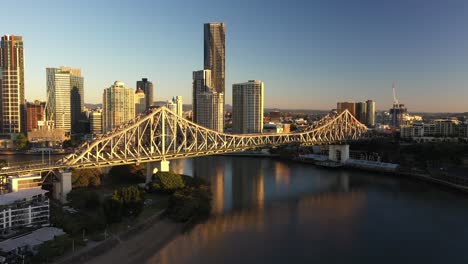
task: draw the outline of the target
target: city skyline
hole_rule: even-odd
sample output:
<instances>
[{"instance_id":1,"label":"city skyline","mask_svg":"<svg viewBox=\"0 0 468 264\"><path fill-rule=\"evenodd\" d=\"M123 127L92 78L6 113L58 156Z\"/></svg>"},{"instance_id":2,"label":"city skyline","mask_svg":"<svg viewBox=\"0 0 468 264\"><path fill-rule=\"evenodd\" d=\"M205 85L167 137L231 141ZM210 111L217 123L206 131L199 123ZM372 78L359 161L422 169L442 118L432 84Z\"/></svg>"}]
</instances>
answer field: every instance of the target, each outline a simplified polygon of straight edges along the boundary
<instances>
[{"instance_id":1,"label":"city skyline","mask_svg":"<svg viewBox=\"0 0 468 264\"><path fill-rule=\"evenodd\" d=\"M265 8L265 1L258 1L249 6L247 2L232 3L222 2L216 5L203 5L199 3L153 3L140 0L137 5L126 1L118 5L110 5L108 1L90 2L69 10L67 2L55 1L45 9L42 4L31 1L22 7L11 5L7 13L0 18L0 24L5 25L1 34L23 36L25 50L25 92L27 101L46 98L45 68L57 65L71 65L81 69L86 78L85 103L100 103L102 92L112 81L119 80L131 84L142 78L149 78L158 88L155 94L155 101L166 101L175 93L191 100L191 72L199 67L203 55L200 51L203 46L202 24L217 21L225 23L229 30L226 40L226 86L248 79L262 79L269 88L265 101L266 108L276 108L332 109L337 101L355 101L361 98L376 100L378 110L388 110L392 105L391 81L398 80L398 96L411 112L467 112L468 80L463 74L468 70L467 34L462 30L468 19L464 14L468 5L460 1L441 3L434 1L395 1L381 5L370 1L361 1L360 5L339 1L329 1L320 4L298 1L293 5L284 6L275 1ZM56 24L78 10L82 15L80 22ZM148 41L135 42L134 33L148 35ZM229 88L226 92L226 104L232 104L232 94ZM22 11L25 19L10 21ZM252 16L259 7L266 9L257 16ZM109 17L117 12L121 15L118 21ZM53 24L54 31L43 30ZM242 20L236 16L242 10ZM138 19L132 14L139 14Z\"/></svg>"}]
</instances>

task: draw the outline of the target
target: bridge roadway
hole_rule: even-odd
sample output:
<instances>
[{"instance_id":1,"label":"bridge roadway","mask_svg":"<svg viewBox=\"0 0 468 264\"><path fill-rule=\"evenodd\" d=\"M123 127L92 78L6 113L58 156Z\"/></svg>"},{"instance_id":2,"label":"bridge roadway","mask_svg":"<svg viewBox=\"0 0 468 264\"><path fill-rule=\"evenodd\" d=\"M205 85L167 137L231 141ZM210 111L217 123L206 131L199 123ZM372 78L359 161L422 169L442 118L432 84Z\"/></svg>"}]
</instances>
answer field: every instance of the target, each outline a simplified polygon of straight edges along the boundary
<instances>
[{"instance_id":1,"label":"bridge roadway","mask_svg":"<svg viewBox=\"0 0 468 264\"><path fill-rule=\"evenodd\" d=\"M4 178L9 175L21 175L40 172L78 168L88 168L105 167L118 165L168 161L174 159L220 154L295 143L305 145L339 144L349 140L359 139L368 129L362 124L347 110L339 114L329 114L306 131L297 133L271 134L244 134L240 135L220 133L203 127L181 117L164 107L153 110L150 110L138 116L133 120L91 141L86 142L77 148L75 152L51 164L37 163L30 163L25 166L11 166L0 171L0 177Z\"/></svg>"}]
</instances>

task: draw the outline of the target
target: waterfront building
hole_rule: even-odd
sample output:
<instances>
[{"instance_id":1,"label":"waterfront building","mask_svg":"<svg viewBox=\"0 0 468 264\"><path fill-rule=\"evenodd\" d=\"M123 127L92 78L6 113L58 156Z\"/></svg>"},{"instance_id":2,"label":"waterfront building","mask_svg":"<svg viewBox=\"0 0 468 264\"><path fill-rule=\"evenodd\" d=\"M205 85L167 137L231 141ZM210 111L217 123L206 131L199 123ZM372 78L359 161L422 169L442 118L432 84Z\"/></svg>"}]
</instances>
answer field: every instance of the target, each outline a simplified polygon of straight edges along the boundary
<instances>
[{"instance_id":1,"label":"waterfront building","mask_svg":"<svg viewBox=\"0 0 468 264\"><path fill-rule=\"evenodd\" d=\"M132 88L127 88L123 82L119 81L115 81L113 85L108 88L104 89L103 96L103 133L110 131L119 126L127 122L135 117L135 93Z\"/></svg>"},{"instance_id":2,"label":"waterfront building","mask_svg":"<svg viewBox=\"0 0 468 264\"><path fill-rule=\"evenodd\" d=\"M48 191L40 189L28 189L15 192L0 195L0 231L18 228L24 226L41 226L49 223L49 201L46 195L45 195Z\"/></svg>"},{"instance_id":3,"label":"waterfront building","mask_svg":"<svg viewBox=\"0 0 468 264\"><path fill-rule=\"evenodd\" d=\"M96 135L102 134L103 131L102 126L102 110L100 109L98 110L93 111L89 114L90 126L90 133Z\"/></svg>"},{"instance_id":4,"label":"waterfront building","mask_svg":"<svg viewBox=\"0 0 468 264\"><path fill-rule=\"evenodd\" d=\"M369 127L375 127L376 113L376 109L375 102L372 100L367 100L366 103L366 120L365 124Z\"/></svg>"},{"instance_id":5,"label":"waterfront building","mask_svg":"<svg viewBox=\"0 0 468 264\"><path fill-rule=\"evenodd\" d=\"M26 105L27 119L26 117L27 123L27 132L30 132L44 127L45 123L45 112L46 102L36 100L33 102L27 102Z\"/></svg>"},{"instance_id":6,"label":"waterfront building","mask_svg":"<svg viewBox=\"0 0 468 264\"><path fill-rule=\"evenodd\" d=\"M137 115L146 111L147 109L147 105L145 92L142 89L138 88L137 89L135 92L135 111L136 115Z\"/></svg>"},{"instance_id":7,"label":"waterfront building","mask_svg":"<svg viewBox=\"0 0 468 264\"><path fill-rule=\"evenodd\" d=\"M340 113L346 110L348 110L352 115L356 117L356 106L355 102L338 102L337 105L337 112Z\"/></svg>"},{"instance_id":8,"label":"waterfront building","mask_svg":"<svg viewBox=\"0 0 468 264\"><path fill-rule=\"evenodd\" d=\"M23 41L22 36L9 35L5 35L1 37L0 46L0 117L0 134L6 137L10 137L15 134L26 132L26 112L24 92L25 87L24 82L24 64Z\"/></svg>"},{"instance_id":9,"label":"waterfront building","mask_svg":"<svg viewBox=\"0 0 468 264\"><path fill-rule=\"evenodd\" d=\"M47 82L47 101L46 112L47 120L51 120L55 123L55 128L63 129L66 134L83 132L83 128L80 121L84 119L83 110L84 112L84 93L83 89L84 79L81 75L81 70L79 69L68 67L62 67L58 68L46 68Z\"/></svg>"},{"instance_id":10,"label":"waterfront building","mask_svg":"<svg viewBox=\"0 0 468 264\"><path fill-rule=\"evenodd\" d=\"M226 29L224 23L206 23L204 26L204 69L211 71L211 92L214 94L209 97L216 99L212 100L216 105L211 106L211 108L216 109L220 107L216 113L220 116L213 116L214 120L211 122L214 124L220 124L215 120L224 120L225 82L225 37ZM217 126L217 130L222 132L224 129L224 121L220 125L222 126ZM223 97L220 101L219 96ZM218 103L222 101L222 105Z\"/></svg>"},{"instance_id":11,"label":"waterfront building","mask_svg":"<svg viewBox=\"0 0 468 264\"><path fill-rule=\"evenodd\" d=\"M154 86L152 82L148 81L148 79L143 77L141 81L137 81L136 85L137 87L135 88L143 90L145 95L145 110L154 105Z\"/></svg>"},{"instance_id":12,"label":"waterfront building","mask_svg":"<svg viewBox=\"0 0 468 264\"><path fill-rule=\"evenodd\" d=\"M450 138L466 138L465 133L466 125L462 124L456 119L436 119L429 123L419 123L408 125L401 125L400 132L401 138L406 139L412 139L416 141L444 141Z\"/></svg>"},{"instance_id":13,"label":"waterfront building","mask_svg":"<svg viewBox=\"0 0 468 264\"><path fill-rule=\"evenodd\" d=\"M8 177L8 188L10 192L16 192L29 189L41 189L42 185L42 178L40 174L27 174L29 175L13 176Z\"/></svg>"},{"instance_id":14,"label":"waterfront building","mask_svg":"<svg viewBox=\"0 0 468 264\"><path fill-rule=\"evenodd\" d=\"M233 107L232 114L233 128L232 132L236 134L245 133L262 133L263 129L264 105L264 83L259 80L249 80L248 82L236 84L233 84Z\"/></svg>"},{"instance_id":15,"label":"waterfront building","mask_svg":"<svg viewBox=\"0 0 468 264\"><path fill-rule=\"evenodd\" d=\"M366 124L367 122L367 107L366 102L356 102L355 105L356 116L355 116L357 120L363 124Z\"/></svg>"}]
</instances>

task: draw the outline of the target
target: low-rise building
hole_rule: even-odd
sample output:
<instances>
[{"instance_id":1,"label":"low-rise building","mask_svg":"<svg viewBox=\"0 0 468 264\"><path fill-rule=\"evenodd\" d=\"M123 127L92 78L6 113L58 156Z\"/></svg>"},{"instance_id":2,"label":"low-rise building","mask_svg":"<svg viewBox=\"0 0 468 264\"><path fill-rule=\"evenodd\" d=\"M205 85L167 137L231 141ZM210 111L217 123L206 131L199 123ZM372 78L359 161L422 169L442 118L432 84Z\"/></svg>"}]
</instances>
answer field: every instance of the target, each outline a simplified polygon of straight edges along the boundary
<instances>
[{"instance_id":1,"label":"low-rise building","mask_svg":"<svg viewBox=\"0 0 468 264\"><path fill-rule=\"evenodd\" d=\"M430 123L420 123L408 125L402 125L400 131L401 137L404 139L412 139L416 141L447 141L446 138L467 138L466 126L465 124L461 124L455 119L437 119Z\"/></svg>"},{"instance_id":2,"label":"low-rise building","mask_svg":"<svg viewBox=\"0 0 468 264\"><path fill-rule=\"evenodd\" d=\"M52 240L58 236L65 235L64 231L58 228L54 227L43 227L25 235L20 236L8 239L0 242L0 251L7 255L8 263L17 263L14 259L19 260L18 257L22 257L25 253L30 252L34 254L38 252L39 246L45 242Z\"/></svg>"},{"instance_id":3,"label":"low-rise building","mask_svg":"<svg viewBox=\"0 0 468 264\"><path fill-rule=\"evenodd\" d=\"M0 231L2 231L17 228L23 226L41 226L49 223L49 200L45 195L48 191L40 189L27 189L22 191L8 193L0 196Z\"/></svg>"}]
</instances>

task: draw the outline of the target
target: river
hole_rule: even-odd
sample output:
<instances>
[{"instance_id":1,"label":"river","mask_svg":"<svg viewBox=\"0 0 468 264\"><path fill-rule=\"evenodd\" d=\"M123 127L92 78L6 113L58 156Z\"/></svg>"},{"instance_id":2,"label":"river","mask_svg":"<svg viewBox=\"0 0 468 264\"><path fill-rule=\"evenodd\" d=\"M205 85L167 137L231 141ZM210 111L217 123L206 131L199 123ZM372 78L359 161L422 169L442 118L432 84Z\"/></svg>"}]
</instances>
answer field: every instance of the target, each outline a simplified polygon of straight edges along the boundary
<instances>
[{"instance_id":1,"label":"river","mask_svg":"<svg viewBox=\"0 0 468 264\"><path fill-rule=\"evenodd\" d=\"M212 217L185 233L179 235L158 252L148 259L148 263L356 263L362 264L387 263L468 263L468 194L462 193L420 181L393 176L366 172L324 169L305 164L286 162L274 159L219 156L171 161L171 171L205 178L210 181L213 195Z\"/></svg>"}]
</instances>

